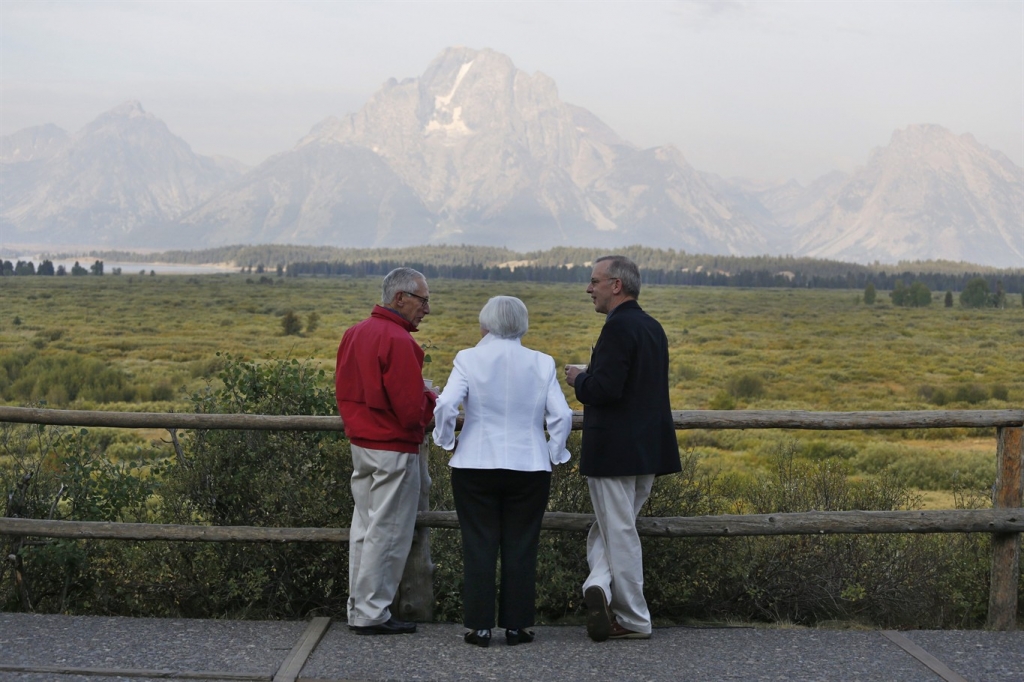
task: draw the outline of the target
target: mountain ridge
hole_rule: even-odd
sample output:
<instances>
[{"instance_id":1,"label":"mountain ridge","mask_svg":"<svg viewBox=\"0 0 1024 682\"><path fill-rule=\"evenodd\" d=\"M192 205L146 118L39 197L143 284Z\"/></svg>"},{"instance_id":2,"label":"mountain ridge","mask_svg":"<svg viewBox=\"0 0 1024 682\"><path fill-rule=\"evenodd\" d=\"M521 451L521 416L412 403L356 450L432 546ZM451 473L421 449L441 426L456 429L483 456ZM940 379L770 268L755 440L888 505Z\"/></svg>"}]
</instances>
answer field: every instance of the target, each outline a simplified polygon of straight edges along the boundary
<instances>
[{"instance_id":1,"label":"mountain ridge","mask_svg":"<svg viewBox=\"0 0 1024 682\"><path fill-rule=\"evenodd\" d=\"M700 172L672 145L638 149L587 110L560 100L556 83L542 72L524 73L506 55L487 49L447 48L416 78L388 79L358 112L321 119L294 146L247 170L231 160L200 156L137 102L124 102L71 135L51 125L26 129L0 139L0 228L22 240L173 248L259 242L361 247L462 243L532 250L579 244L609 249L634 244L713 254L794 254L868 262L940 258L1010 266L1024 264L1024 171L999 152L933 124L912 125L894 132L887 145L872 150L865 164L850 174L830 173L809 183L759 183Z\"/></svg>"}]
</instances>

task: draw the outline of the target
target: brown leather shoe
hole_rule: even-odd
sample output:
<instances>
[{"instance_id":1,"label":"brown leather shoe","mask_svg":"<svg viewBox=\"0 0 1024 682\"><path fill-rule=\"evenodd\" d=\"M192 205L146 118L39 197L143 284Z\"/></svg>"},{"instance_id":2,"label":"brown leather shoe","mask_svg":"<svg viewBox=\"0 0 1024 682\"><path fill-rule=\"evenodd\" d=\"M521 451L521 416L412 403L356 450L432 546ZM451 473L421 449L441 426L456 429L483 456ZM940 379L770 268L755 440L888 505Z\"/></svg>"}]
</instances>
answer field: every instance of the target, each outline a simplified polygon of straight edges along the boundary
<instances>
[{"instance_id":1,"label":"brown leather shoe","mask_svg":"<svg viewBox=\"0 0 1024 682\"><path fill-rule=\"evenodd\" d=\"M608 639L614 640L623 639L649 639L651 635L647 633L632 631L627 629L617 622L617 620L613 620L608 637Z\"/></svg>"},{"instance_id":2,"label":"brown leather shoe","mask_svg":"<svg viewBox=\"0 0 1024 682\"><path fill-rule=\"evenodd\" d=\"M591 586L584 591L584 598L588 611L586 624L588 636L595 642L602 642L609 638L615 620L609 608L603 589L597 586Z\"/></svg>"}]
</instances>

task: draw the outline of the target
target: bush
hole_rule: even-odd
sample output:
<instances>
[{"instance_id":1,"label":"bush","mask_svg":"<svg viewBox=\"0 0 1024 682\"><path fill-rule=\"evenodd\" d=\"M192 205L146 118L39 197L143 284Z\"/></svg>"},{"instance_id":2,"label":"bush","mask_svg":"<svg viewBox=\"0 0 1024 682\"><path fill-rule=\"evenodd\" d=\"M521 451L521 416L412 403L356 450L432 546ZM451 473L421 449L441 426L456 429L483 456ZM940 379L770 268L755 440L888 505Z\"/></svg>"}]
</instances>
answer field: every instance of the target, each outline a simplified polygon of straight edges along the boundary
<instances>
[{"instance_id":1,"label":"bush","mask_svg":"<svg viewBox=\"0 0 1024 682\"><path fill-rule=\"evenodd\" d=\"M348 442L337 432L195 430L184 436L181 456L160 472L165 481L165 511L175 522L276 527L333 527L349 525L352 507L350 489L351 461ZM195 565L191 550L182 557L187 584L196 591L185 596L207 615L258 615L262 617L301 617L311 611L323 609L344 613L347 596L347 544L297 543L284 545L219 543L203 550L202 565ZM316 415L337 414L332 389L325 372L307 362L276 360L264 363L247 362L226 355L224 368L217 374L223 386L195 392L190 399L197 413L232 413Z\"/></svg>"},{"instance_id":2,"label":"bush","mask_svg":"<svg viewBox=\"0 0 1024 682\"><path fill-rule=\"evenodd\" d=\"M921 385L918 390L920 397L928 402L937 406L943 406L950 401L950 396L944 389L935 387L930 385Z\"/></svg>"},{"instance_id":3,"label":"bush","mask_svg":"<svg viewBox=\"0 0 1024 682\"><path fill-rule=\"evenodd\" d=\"M983 277L977 277L969 281L960 295L959 300L962 307L971 308L979 308L989 306L989 288L988 283Z\"/></svg>"},{"instance_id":4,"label":"bush","mask_svg":"<svg viewBox=\"0 0 1024 682\"><path fill-rule=\"evenodd\" d=\"M319 328L320 315L314 311L309 313L307 317L306 326L306 334L312 334Z\"/></svg>"},{"instance_id":5,"label":"bush","mask_svg":"<svg viewBox=\"0 0 1024 682\"><path fill-rule=\"evenodd\" d=\"M720 391L710 400L708 408L712 410L732 410L736 408L736 401L728 392Z\"/></svg>"},{"instance_id":6,"label":"bush","mask_svg":"<svg viewBox=\"0 0 1024 682\"><path fill-rule=\"evenodd\" d=\"M961 627L982 624L987 606L987 538L983 535L929 536L888 535L813 537L809 536L744 538L737 540L736 550L728 563L730 574L723 582L726 587L721 603L730 604L729 613L732 617L809 625L834 620L858 621L877 626L922 627L948 626ZM751 484L750 498L760 512L859 509L909 509L918 503L900 477L884 471L878 477L852 484L838 466L826 461L813 464L797 459L793 445L782 445L774 454L774 466L765 478Z\"/></svg>"},{"instance_id":7,"label":"bush","mask_svg":"<svg viewBox=\"0 0 1024 682\"><path fill-rule=\"evenodd\" d=\"M955 391L953 399L956 402L964 402L972 405L984 402L989 398L988 391L983 387L976 384L960 385Z\"/></svg>"},{"instance_id":8,"label":"bush","mask_svg":"<svg viewBox=\"0 0 1024 682\"><path fill-rule=\"evenodd\" d=\"M38 353L31 351L5 356L0 361L0 375L6 375L7 380L0 391L0 395L4 400L29 402L43 400L52 405L64 405L80 400L103 402L130 401L135 399L137 391L122 370L94 357L67 352L49 353Z\"/></svg>"},{"instance_id":9,"label":"bush","mask_svg":"<svg viewBox=\"0 0 1024 682\"><path fill-rule=\"evenodd\" d=\"M893 305L907 307L925 307L931 305L931 290L920 280L915 281L907 288L900 279L894 283L894 288L890 295Z\"/></svg>"},{"instance_id":10,"label":"bush","mask_svg":"<svg viewBox=\"0 0 1024 682\"><path fill-rule=\"evenodd\" d=\"M728 393L734 397L740 399L751 399L761 397L764 393L764 383L761 377L751 374L743 374L732 377L728 382L727 387Z\"/></svg>"},{"instance_id":11,"label":"bush","mask_svg":"<svg viewBox=\"0 0 1024 682\"><path fill-rule=\"evenodd\" d=\"M995 482L995 462L991 455L983 453L965 454L950 450L936 450L889 444L875 444L865 448L852 459L851 463L855 470L871 475L891 474L897 477L908 486L923 490L949 490L956 483L973 488L988 488Z\"/></svg>"},{"instance_id":12,"label":"bush","mask_svg":"<svg viewBox=\"0 0 1024 682\"><path fill-rule=\"evenodd\" d=\"M0 484L5 494L4 516L82 521L148 521L147 503L153 493L153 482L137 463L113 463L104 452L104 440L84 429L0 424L0 458L7 463L0 468ZM0 611L16 608L46 612L62 612L92 607L98 593L120 589L120 579L98 583L94 570L96 564L109 560L107 549L94 542L59 539L30 540L20 537L11 539L3 554L14 559L0 564ZM7 571L12 568L23 576L19 582L8 578ZM114 547L114 554L124 549L121 545Z\"/></svg>"},{"instance_id":13,"label":"bush","mask_svg":"<svg viewBox=\"0 0 1024 682\"><path fill-rule=\"evenodd\" d=\"M284 313L281 321L282 329L284 335L298 335L301 333L302 325L300 318L293 310L289 310Z\"/></svg>"}]
</instances>

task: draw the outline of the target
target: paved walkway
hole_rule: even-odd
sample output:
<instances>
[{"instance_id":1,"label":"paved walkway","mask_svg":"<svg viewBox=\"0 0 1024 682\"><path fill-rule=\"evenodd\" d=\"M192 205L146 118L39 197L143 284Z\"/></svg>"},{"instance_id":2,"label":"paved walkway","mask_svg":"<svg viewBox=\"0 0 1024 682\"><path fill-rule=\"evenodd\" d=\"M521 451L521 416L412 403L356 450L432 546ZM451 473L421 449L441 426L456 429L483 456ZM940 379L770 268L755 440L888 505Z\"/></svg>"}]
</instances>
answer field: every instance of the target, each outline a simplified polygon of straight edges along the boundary
<instances>
[{"instance_id":1,"label":"paved walkway","mask_svg":"<svg viewBox=\"0 0 1024 682\"><path fill-rule=\"evenodd\" d=\"M929 682L967 679L973 682L1024 682L1024 632L946 631L872 631L759 628L656 628L650 641L590 642L582 626L541 626L534 643L509 648L501 635L487 650L462 643L463 627L453 624L421 624L415 635L366 637L353 635L344 624L316 618L309 622L198 620L95 617L0 613L0 680L26 682L86 682L168 680L370 680L425 680L682 681L755 680Z\"/></svg>"}]
</instances>

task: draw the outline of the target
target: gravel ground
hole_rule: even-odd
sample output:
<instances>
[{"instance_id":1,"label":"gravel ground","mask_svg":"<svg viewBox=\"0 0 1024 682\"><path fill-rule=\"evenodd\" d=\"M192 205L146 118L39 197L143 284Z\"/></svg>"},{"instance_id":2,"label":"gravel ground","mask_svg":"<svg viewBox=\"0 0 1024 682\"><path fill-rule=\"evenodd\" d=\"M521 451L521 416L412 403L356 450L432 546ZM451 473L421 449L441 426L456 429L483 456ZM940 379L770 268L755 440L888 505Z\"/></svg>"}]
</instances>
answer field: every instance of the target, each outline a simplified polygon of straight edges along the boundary
<instances>
[{"instance_id":1,"label":"gravel ground","mask_svg":"<svg viewBox=\"0 0 1024 682\"><path fill-rule=\"evenodd\" d=\"M877 631L780 628L656 628L651 639L591 643L582 626L545 626L534 628L538 638L532 643L508 648L500 630L490 648L471 647L462 642L463 627L453 624L421 624L415 635L369 637L353 635L343 623L333 623L307 661L299 680L607 680L624 681L799 680L804 681L925 682L943 679ZM173 672L241 673L269 681L306 630L307 622L229 621L90 617L0 613L0 680L24 682L103 682L114 680L182 679ZM1024 682L1024 632L946 631L909 631L902 634L970 682ZM162 671L158 677L143 677L144 671ZM64 668L68 674L57 674L46 667Z\"/></svg>"}]
</instances>

